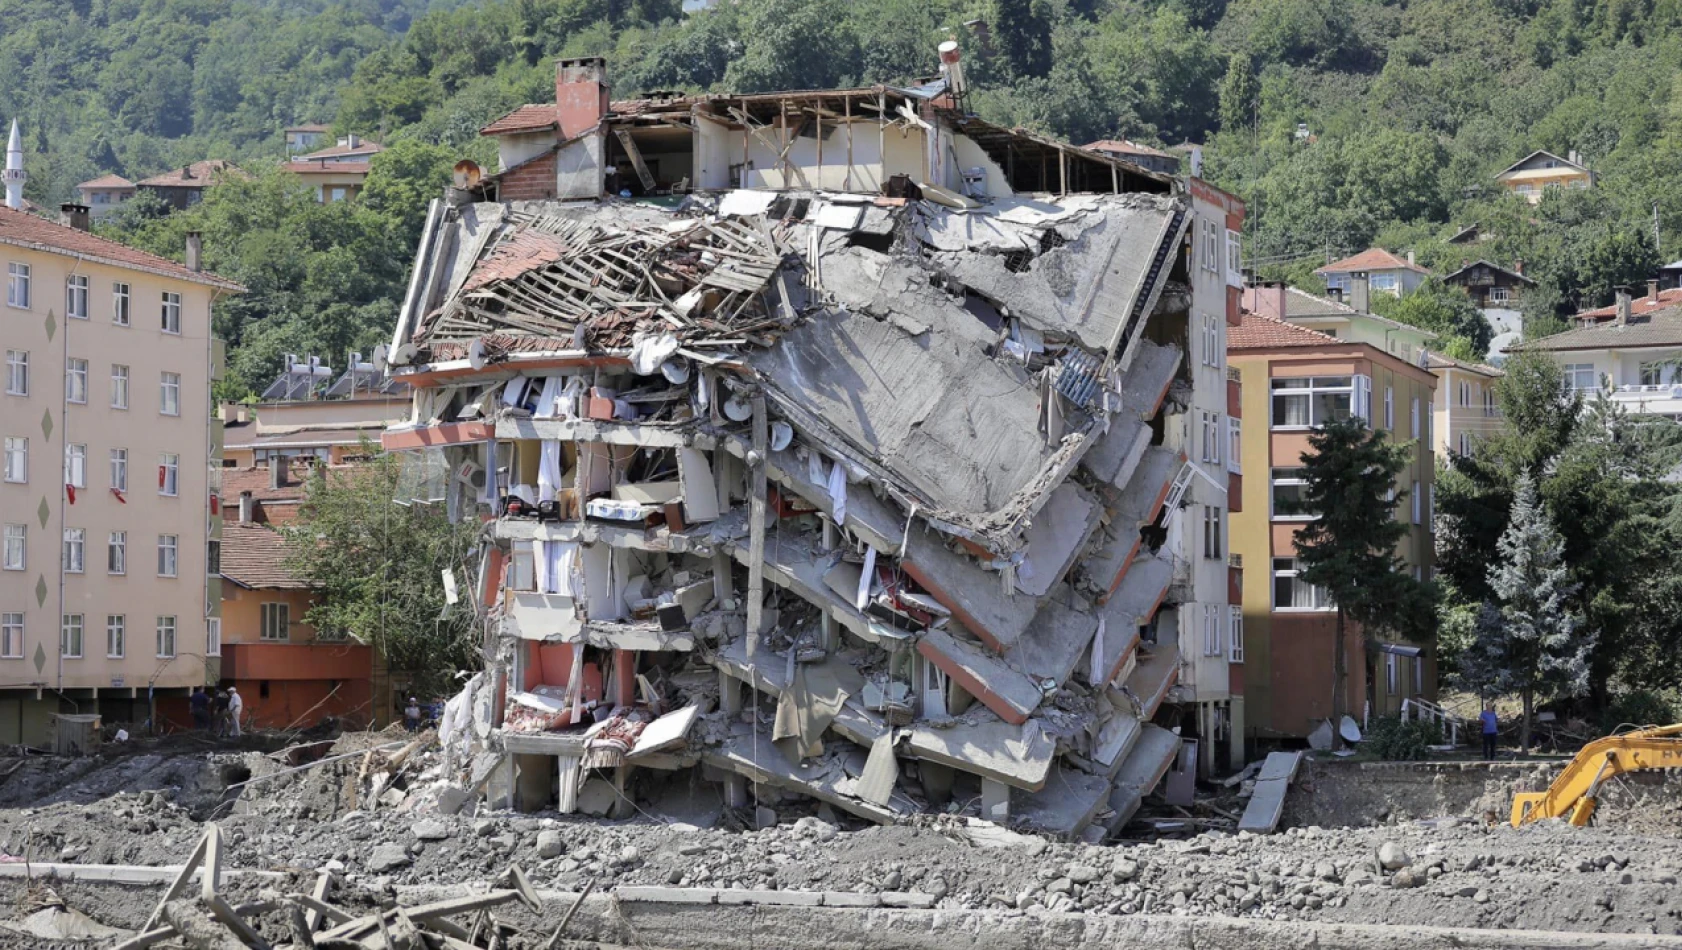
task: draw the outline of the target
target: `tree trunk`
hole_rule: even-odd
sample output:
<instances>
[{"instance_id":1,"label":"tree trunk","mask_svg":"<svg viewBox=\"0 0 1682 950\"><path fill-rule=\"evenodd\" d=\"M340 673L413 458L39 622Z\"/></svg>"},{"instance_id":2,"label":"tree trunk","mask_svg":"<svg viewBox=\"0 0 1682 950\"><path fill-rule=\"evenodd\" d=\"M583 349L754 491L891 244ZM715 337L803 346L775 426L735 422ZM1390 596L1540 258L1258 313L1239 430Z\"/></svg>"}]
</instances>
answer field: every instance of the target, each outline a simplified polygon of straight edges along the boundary
<instances>
[{"instance_id":1,"label":"tree trunk","mask_svg":"<svg viewBox=\"0 0 1682 950\"><path fill-rule=\"evenodd\" d=\"M1525 689L1522 693L1523 708L1520 737L1520 754L1528 754L1530 746L1533 711L1533 690Z\"/></svg>"},{"instance_id":2,"label":"tree trunk","mask_svg":"<svg viewBox=\"0 0 1682 950\"><path fill-rule=\"evenodd\" d=\"M1347 702L1346 689L1347 665L1345 634L1345 617L1343 609L1338 607L1336 617L1334 653L1334 691L1332 699L1332 727L1334 739L1334 747L1341 747L1341 719L1345 715Z\"/></svg>"}]
</instances>

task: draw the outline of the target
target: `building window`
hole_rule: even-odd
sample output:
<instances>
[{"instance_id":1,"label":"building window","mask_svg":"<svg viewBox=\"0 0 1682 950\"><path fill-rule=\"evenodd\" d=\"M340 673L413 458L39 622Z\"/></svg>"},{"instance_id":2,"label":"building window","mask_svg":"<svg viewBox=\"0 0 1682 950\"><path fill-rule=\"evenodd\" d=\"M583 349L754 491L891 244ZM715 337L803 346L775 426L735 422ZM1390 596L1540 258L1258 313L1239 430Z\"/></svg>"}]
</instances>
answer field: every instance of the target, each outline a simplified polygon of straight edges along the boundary
<instances>
[{"instance_id":1,"label":"building window","mask_svg":"<svg viewBox=\"0 0 1682 950\"><path fill-rule=\"evenodd\" d=\"M108 574L121 575L126 574L126 532L116 531L110 533L108 543Z\"/></svg>"},{"instance_id":2,"label":"building window","mask_svg":"<svg viewBox=\"0 0 1682 950\"><path fill-rule=\"evenodd\" d=\"M1242 265L1241 238L1239 232L1228 229L1226 233L1227 255L1227 281L1230 286L1243 286Z\"/></svg>"},{"instance_id":3,"label":"building window","mask_svg":"<svg viewBox=\"0 0 1682 950\"><path fill-rule=\"evenodd\" d=\"M1426 411L1424 419L1425 435L1426 444L1432 444L1434 440L1434 400L1428 400L1426 404Z\"/></svg>"},{"instance_id":4,"label":"building window","mask_svg":"<svg viewBox=\"0 0 1682 950\"><path fill-rule=\"evenodd\" d=\"M178 535L159 535L157 547L157 574L161 577L178 577Z\"/></svg>"},{"instance_id":5,"label":"building window","mask_svg":"<svg viewBox=\"0 0 1682 950\"><path fill-rule=\"evenodd\" d=\"M1393 387L1387 386L1385 392L1384 424L1384 428L1389 431L1393 431L1394 427L1394 410Z\"/></svg>"},{"instance_id":6,"label":"building window","mask_svg":"<svg viewBox=\"0 0 1682 950\"><path fill-rule=\"evenodd\" d=\"M1639 368L1639 384L1643 386L1656 386L1661 385L1665 382L1664 375L1665 364L1659 363L1642 363Z\"/></svg>"},{"instance_id":7,"label":"building window","mask_svg":"<svg viewBox=\"0 0 1682 950\"><path fill-rule=\"evenodd\" d=\"M207 619L207 633L206 656L221 656L222 639L221 634L221 618L212 617Z\"/></svg>"},{"instance_id":8,"label":"building window","mask_svg":"<svg viewBox=\"0 0 1682 950\"><path fill-rule=\"evenodd\" d=\"M126 492L128 488L128 451L124 448L110 449L110 466L111 488L118 492Z\"/></svg>"},{"instance_id":9,"label":"building window","mask_svg":"<svg viewBox=\"0 0 1682 950\"><path fill-rule=\"evenodd\" d=\"M1202 226L1203 236L1203 256L1202 265L1205 270L1212 272L1218 272L1221 265L1220 255L1215 223L1205 220L1200 222Z\"/></svg>"},{"instance_id":10,"label":"building window","mask_svg":"<svg viewBox=\"0 0 1682 950\"><path fill-rule=\"evenodd\" d=\"M260 639L270 641L283 641L289 638L289 605L285 603L263 603L260 609Z\"/></svg>"},{"instance_id":11,"label":"building window","mask_svg":"<svg viewBox=\"0 0 1682 950\"><path fill-rule=\"evenodd\" d=\"M6 437L4 441L4 481L12 483L26 483L28 466L28 439L23 437Z\"/></svg>"},{"instance_id":12,"label":"building window","mask_svg":"<svg viewBox=\"0 0 1682 950\"><path fill-rule=\"evenodd\" d=\"M1204 637L1204 656L1221 656L1225 651L1223 637L1226 618L1222 617L1219 607L1212 605L1203 605L1202 614Z\"/></svg>"},{"instance_id":13,"label":"building window","mask_svg":"<svg viewBox=\"0 0 1682 950\"><path fill-rule=\"evenodd\" d=\"M63 534L63 570L68 573L83 573L85 566L85 543L86 531L82 528L65 528Z\"/></svg>"},{"instance_id":14,"label":"building window","mask_svg":"<svg viewBox=\"0 0 1682 950\"><path fill-rule=\"evenodd\" d=\"M1418 439L1420 432L1420 406L1418 397L1413 397L1411 404L1411 434L1409 438Z\"/></svg>"},{"instance_id":15,"label":"building window","mask_svg":"<svg viewBox=\"0 0 1682 950\"><path fill-rule=\"evenodd\" d=\"M1220 464L1221 460L1221 417L1219 413L1201 412L1201 460L1206 463Z\"/></svg>"},{"instance_id":16,"label":"building window","mask_svg":"<svg viewBox=\"0 0 1682 950\"><path fill-rule=\"evenodd\" d=\"M11 261L8 265L8 279L7 304L13 307L28 309L31 305L31 287L30 265Z\"/></svg>"},{"instance_id":17,"label":"building window","mask_svg":"<svg viewBox=\"0 0 1682 950\"><path fill-rule=\"evenodd\" d=\"M1203 510L1204 518L1203 523L1204 557L1210 559L1224 559L1222 540L1221 520L1222 508L1206 505Z\"/></svg>"},{"instance_id":18,"label":"building window","mask_svg":"<svg viewBox=\"0 0 1682 950\"><path fill-rule=\"evenodd\" d=\"M1420 492L1420 484L1418 480L1413 480L1410 495L1412 510L1412 524L1417 525L1422 524L1422 509L1423 499Z\"/></svg>"},{"instance_id":19,"label":"building window","mask_svg":"<svg viewBox=\"0 0 1682 950\"><path fill-rule=\"evenodd\" d=\"M1392 653L1385 653L1386 683L1386 692L1388 696L1396 696L1398 692L1398 657Z\"/></svg>"},{"instance_id":20,"label":"building window","mask_svg":"<svg viewBox=\"0 0 1682 950\"><path fill-rule=\"evenodd\" d=\"M1304 377L1275 379L1271 381L1272 409L1272 426L1276 429L1304 429L1317 427L1358 414L1356 403L1356 379L1365 381L1365 377Z\"/></svg>"},{"instance_id":21,"label":"building window","mask_svg":"<svg viewBox=\"0 0 1682 950\"><path fill-rule=\"evenodd\" d=\"M169 416L180 416L180 399L181 379L180 374L165 372L161 374L160 389L160 413Z\"/></svg>"},{"instance_id":22,"label":"building window","mask_svg":"<svg viewBox=\"0 0 1682 950\"><path fill-rule=\"evenodd\" d=\"M176 618L172 616L158 616L156 627L156 654L158 658L174 658L176 651Z\"/></svg>"},{"instance_id":23,"label":"building window","mask_svg":"<svg viewBox=\"0 0 1682 950\"><path fill-rule=\"evenodd\" d=\"M220 574L220 541L212 539L207 544L207 575L216 576Z\"/></svg>"},{"instance_id":24,"label":"building window","mask_svg":"<svg viewBox=\"0 0 1682 950\"><path fill-rule=\"evenodd\" d=\"M113 282L113 324L121 326L130 326L130 305L131 297L129 284L122 282Z\"/></svg>"},{"instance_id":25,"label":"building window","mask_svg":"<svg viewBox=\"0 0 1682 950\"><path fill-rule=\"evenodd\" d=\"M1201 324L1202 363L1206 366L1220 367L1224 360L1224 349L1221 339L1222 319L1210 314L1200 314Z\"/></svg>"},{"instance_id":26,"label":"building window","mask_svg":"<svg viewBox=\"0 0 1682 950\"><path fill-rule=\"evenodd\" d=\"M166 453L160 455L158 485L158 494L173 497L178 495L179 464L180 458L178 454Z\"/></svg>"},{"instance_id":27,"label":"building window","mask_svg":"<svg viewBox=\"0 0 1682 950\"><path fill-rule=\"evenodd\" d=\"M7 523L3 529L3 550L0 550L0 565L4 570L21 571L27 568L27 525Z\"/></svg>"},{"instance_id":28,"label":"building window","mask_svg":"<svg viewBox=\"0 0 1682 950\"><path fill-rule=\"evenodd\" d=\"M1495 390L1491 387L1484 390L1483 401L1484 416L1493 416L1497 415L1495 395Z\"/></svg>"},{"instance_id":29,"label":"building window","mask_svg":"<svg viewBox=\"0 0 1682 950\"><path fill-rule=\"evenodd\" d=\"M1570 388L1580 392L1588 392L1598 389L1597 375L1593 363L1565 364L1562 368L1565 381Z\"/></svg>"},{"instance_id":30,"label":"building window","mask_svg":"<svg viewBox=\"0 0 1682 950\"><path fill-rule=\"evenodd\" d=\"M1276 611L1320 611L1333 609L1329 595L1323 588L1303 582L1300 577L1300 569L1295 558L1273 558L1273 606Z\"/></svg>"},{"instance_id":31,"label":"building window","mask_svg":"<svg viewBox=\"0 0 1682 950\"><path fill-rule=\"evenodd\" d=\"M87 449L85 444L68 444L66 448L65 471L65 483L69 487L83 490L86 486L86 455Z\"/></svg>"},{"instance_id":32,"label":"building window","mask_svg":"<svg viewBox=\"0 0 1682 950\"><path fill-rule=\"evenodd\" d=\"M1241 458L1242 454L1241 417L1227 417L1228 448L1227 463L1229 471L1235 473L1241 473L1242 469Z\"/></svg>"},{"instance_id":33,"label":"building window","mask_svg":"<svg viewBox=\"0 0 1682 950\"><path fill-rule=\"evenodd\" d=\"M27 351L7 350L6 394L10 395L29 396L29 355Z\"/></svg>"},{"instance_id":34,"label":"building window","mask_svg":"<svg viewBox=\"0 0 1682 950\"><path fill-rule=\"evenodd\" d=\"M124 410L129 409L129 366L114 363L111 372L111 391L110 404L112 408Z\"/></svg>"},{"instance_id":35,"label":"building window","mask_svg":"<svg viewBox=\"0 0 1682 950\"><path fill-rule=\"evenodd\" d=\"M1503 287L1494 287L1489 290L1488 298L1489 304L1494 305L1504 306L1510 303L1511 299L1511 293L1509 288Z\"/></svg>"},{"instance_id":36,"label":"building window","mask_svg":"<svg viewBox=\"0 0 1682 950\"><path fill-rule=\"evenodd\" d=\"M179 293L162 292L161 323L163 332L171 334L181 334L180 326L181 306Z\"/></svg>"},{"instance_id":37,"label":"building window","mask_svg":"<svg viewBox=\"0 0 1682 950\"><path fill-rule=\"evenodd\" d=\"M126 615L107 615L107 646L106 657L111 658L123 658L125 654Z\"/></svg>"},{"instance_id":38,"label":"building window","mask_svg":"<svg viewBox=\"0 0 1682 950\"><path fill-rule=\"evenodd\" d=\"M70 659L81 658L83 654L84 624L84 614L66 614L62 616L61 633L61 652L64 657Z\"/></svg>"},{"instance_id":39,"label":"building window","mask_svg":"<svg viewBox=\"0 0 1682 950\"><path fill-rule=\"evenodd\" d=\"M1472 453L1469 434L1465 433L1461 433L1459 437L1459 454L1466 457L1470 457Z\"/></svg>"},{"instance_id":40,"label":"building window","mask_svg":"<svg viewBox=\"0 0 1682 950\"><path fill-rule=\"evenodd\" d=\"M67 358L66 399L69 403L86 404L88 400L88 363L86 359Z\"/></svg>"},{"instance_id":41,"label":"building window","mask_svg":"<svg viewBox=\"0 0 1682 950\"><path fill-rule=\"evenodd\" d=\"M1243 619L1242 608L1238 606L1230 606L1229 611L1229 640L1228 644L1229 656L1229 661L1233 663L1244 663Z\"/></svg>"},{"instance_id":42,"label":"building window","mask_svg":"<svg viewBox=\"0 0 1682 950\"><path fill-rule=\"evenodd\" d=\"M1370 278L1370 287L1373 292L1387 293L1399 297L1401 290L1401 285L1397 276L1393 274L1373 274Z\"/></svg>"},{"instance_id":43,"label":"building window","mask_svg":"<svg viewBox=\"0 0 1682 950\"><path fill-rule=\"evenodd\" d=\"M23 654L24 614L20 612L0 613L0 658L19 659Z\"/></svg>"},{"instance_id":44,"label":"building window","mask_svg":"<svg viewBox=\"0 0 1682 950\"><path fill-rule=\"evenodd\" d=\"M1460 400L1459 405L1463 408L1470 406L1470 383L1467 381L1461 381L1459 385L1459 394Z\"/></svg>"},{"instance_id":45,"label":"building window","mask_svg":"<svg viewBox=\"0 0 1682 950\"><path fill-rule=\"evenodd\" d=\"M66 313L69 318L88 319L89 313L89 279L85 276L68 276L66 284Z\"/></svg>"},{"instance_id":46,"label":"building window","mask_svg":"<svg viewBox=\"0 0 1682 950\"><path fill-rule=\"evenodd\" d=\"M1305 469L1297 467L1272 468L1271 478L1272 516L1274 520L1313 520L1317 515L1303 512L1293 506L1303 503L1306 499L1305 494L1307 483L1305 479Z\"/></svg>"}]
</instances>

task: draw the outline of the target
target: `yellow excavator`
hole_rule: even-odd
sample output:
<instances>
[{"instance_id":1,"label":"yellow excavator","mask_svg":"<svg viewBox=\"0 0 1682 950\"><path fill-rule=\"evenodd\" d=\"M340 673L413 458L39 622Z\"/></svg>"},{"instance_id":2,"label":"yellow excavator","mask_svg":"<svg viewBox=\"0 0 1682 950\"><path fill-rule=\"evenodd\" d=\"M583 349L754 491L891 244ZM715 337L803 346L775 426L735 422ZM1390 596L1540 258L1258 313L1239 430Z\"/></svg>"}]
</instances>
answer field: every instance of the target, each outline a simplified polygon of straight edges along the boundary
<instances>
[{"instance_id":1,"label":"yellow excavator","mask_svg":"<svg viewBox=\"0 0 1682 950\"><path fill-rule=\"evenodd\" d=\"M1646 728L1595 740L1582 748L1544 792L1515 793L1510 820L1513 827L1548 818L1567 817L1572 826L1588 826L1596 808L1599 791L1606 780L1629 772L1682 767L1682 724Z\"/></svg>"}]
</instances>

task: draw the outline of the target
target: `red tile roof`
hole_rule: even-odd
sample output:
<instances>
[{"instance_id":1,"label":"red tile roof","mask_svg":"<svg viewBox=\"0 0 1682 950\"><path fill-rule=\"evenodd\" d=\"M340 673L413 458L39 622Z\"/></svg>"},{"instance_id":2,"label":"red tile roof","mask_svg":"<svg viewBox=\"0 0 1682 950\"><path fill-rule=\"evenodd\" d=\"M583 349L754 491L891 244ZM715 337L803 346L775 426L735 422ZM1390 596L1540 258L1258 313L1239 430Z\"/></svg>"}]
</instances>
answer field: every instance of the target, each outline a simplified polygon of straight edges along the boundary
<instances>
[{"instance_id":1,"label":"red tile roof","mask_svg":"<svg viewBox=\"0 0 1682 950\"><path fill-rule=\"evenodd\" d=\"M246 290L242 285L208 272L195 272L178 263L81 230L30 214L0 207L0 243L29 248L39 251L81 258L239 292Z\"/></svg>"},{"instance_id":2,"label":"red tile roof","mask_svg":"<svg viewBox=\"0 0 1682 950\"><path fill-rule=\"evenodd\" d=\"M330 130L330 126L323 124L303 124L286 128L284 131L289 132L325 132Z\"/></svg>"},{"instance_id":3,"label":"red tile roof","mask_svg":"<svg viewBox=\"0 0 1682 950\"><path fill-rule=\"evenodd\" d=\"M243 492L250 491L254 500L262 502L301 501L305 492L305 480L309 473L308 469L301 470L295 465L289 468L285 484L279 488L270 488L270 469L255 467L223 470L220 496L225 504L236 507Z\"/></svg>"},{"instance_id":4,"label":"red tile roof","mask_svg":"<svg viewBox=\"0 0 1682 950\"><path fill-rule=\"evenodd\" d=\"M486 136L540 131L558 128L558 110L554 103L523 105L481 129L480 134Z\"/></svg>"},{"instance_id":5,"label":"red tile roof","mask_svg":"<svg viewBox=\"0 0 1682 950\"><path fill-rule=\"evenodd\" d=\"M109 174L81 183L75 187L83 189L134 188L134 183L119 175L113 174Z\"/></svg>"},{"instance_id":6,"label":"red tile roof","mask_svg":"<svg viewBox=\"0 0 1682 950\"><path fill-rule=\"evenodd\" d=\"M1125 140L1098 140L1082 147L1091 150L1169 158L1174 157L1162 151Z\"/></svg>"},{"instance_id":7,"label":"red tile roof","mask_svg":"<svg viewBox=\"0 0 1682 950\"><path fill-rule=\"evenodd\" d=\"M364 161L338 161L332 162L295 160L282 164L282 170L298 175L325 174L369 174L372 163Z\"/></svg>"},{"instance_id":8,"label":"red tile roof","mask_svg":"<svg viewBox=\"0 0 1682 950\"><path fill-rule=\"evenodd\" d=\"M1633 298L1631 302L1631 315L1652 312L1682 303L1682 287L1660 291L1656 303L1648 294ZM1602 320L1615 318L1617 311L1616 304L1580 312L1574 316L1576 320Z\"/></svg>"},{"instance_id":9,"label":"red tile roof","mask_svg":"<svg viewBox=\"0 0 1682 950\"><path fill-rule=\"evenodd\" d=\"M569 246L558 236L531 229L525 229L499 244L471 273L463 283L460 292L465 293L477 289L495 281L516 277L538 267L560 260L569 253Z\"/></svg>"},{"instance_id":10,"label":"red tile roof","mask_svg":"<svg viewBox=\"0 0 1682 950\"><path fill-rule=\"evenodd\" d=\"M1350 342L1313 330L1253 312L1242 311L1240 324L1228 328L1228 349L1271 349L1293 347L1320 347L1328 345L1344 345Z\"/></svg>"},{"instance_id":11,"label":"red tile roof","mask_svg":"<svg viewBox=\"0 0 1682 950\"><path fill-rule=\"evenodd\" d=\"M199 188L208 187L224 177L247 177L243 171L231 163L224 160L203 160L184 167L171 170L139 181L136 185L147 187L178 187Z\"/></svg>"},{"instance_id":12,"label":"red tile roof","mask_svg":"<svg viewBox=\"0 0 1682 950\"><path fill-rule=\"evenodd\" d=\"M1393 270L1399 269L1410 270L1420 273L1430 273L1424 268L1420 267L1381 248L1371 248L1353 256L1334 262L1314 271L1317 274L1344 273L1352 271Z\"/></svg>"},{"instance_id":13,"label":"red tile roof","mask_svg":"<svg viewBox=\"0 0 1682 950\"><path fill-rule=\"evenodd\" d=\"M263 525L233 523L224 526L220 555L220 575L246 589L308 589L308 583L285 569L287 550L285 535Z\"/></svg>"}]
</instances>

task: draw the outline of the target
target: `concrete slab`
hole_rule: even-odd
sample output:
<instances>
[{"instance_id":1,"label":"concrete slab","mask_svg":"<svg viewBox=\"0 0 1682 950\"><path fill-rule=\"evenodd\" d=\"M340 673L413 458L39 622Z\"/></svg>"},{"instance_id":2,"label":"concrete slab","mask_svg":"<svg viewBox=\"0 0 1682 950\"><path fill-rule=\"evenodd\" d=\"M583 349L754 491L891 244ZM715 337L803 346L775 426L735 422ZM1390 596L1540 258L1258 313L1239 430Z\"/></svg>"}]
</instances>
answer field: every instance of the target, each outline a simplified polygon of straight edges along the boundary
<instances>
[{"instance_id":1,"label":"concrete slab","mask_svg":"<svg viewBox=\"0 0 1682 950\"><path fill-rule=\"evenodd\" d=\"M1294 779L1303 757L1301 751L1289 752L1278 751L1268 755L1254 784L1251 797L1239 822L1238 830L1262 834L1270 834L1277 830L1290 784Z\"/></svg>"},{"instance_id":2,"label":"concrete slab","mask_svg":"<svg viewBox=\"0 0 1682 950\"><path fill-rule=\"evenodd\" d=\"M792 591L806 601L817 606L861 639L871 643L910 639L910 633L889 627L858 611L851 600L837 595L824 578L840 559L840 551L826 552L819 550L817 537L806 533L774 531L765 540L765 577L773 583ZM729 553L742 565L750 564L750 545L745 541L728 543Z\"/></svg>"},{"instance_id":3,"label":"concrete slab","mask_svg":"<svg viewBox=\"0 0 1682 950\"><path fill-rule=\"evenodd\" d=\"M1154 715L1179 677L1179 652L1177 647L1159 644L1152 652L1147 653L1141 650L1137 667L1125 682L1125 690L1140 704L1142 718L1148 719Z\"/></svg>"},{"instance_id":4,"label":"concrete slab","mask_svg":"<svg viewBox=\"0 0 1682 950\"><path fill-rule=\"evenodd\" d=\"M1013 819L1016 823L1027 829L1071 840L1082 832L1105 804L1111 789L1110 781L1059 764L1041 791L1025 796L1016 796Z\"/></svg>"},{"instance_id":5,"label":"concrete slab","mask_svg":"<svg viewBox=\"0 0 1682 950\"><path fill-rule=\"evenodd\" d=\"M815 907L823 905L823 892L787 891L750 889L720 889L717 893L717 903L725 905L742 904L800 907Z\"/></svg>"},{"instance_id":6,"label":"concrete slab","mask_svg":"<svg viewBox=\"0 0 1682 950\"><path fill-rule=\"evenodd\" d=\"M1043 602L1032 623L1019 640L1004 656L1005 661L1015 670L1038 681L1051 680L1060 684L1068 679L1091 642L1097 627L1097 617L1079 596L1065 588Z\"/></svg>"},{"instance_id":7,"label":"concrete slab","mask_svg":"<svg viewBox=\"0 0 1682 950\"><path fill-rule=\"evenodd\" d=\"M832 907L872 908L881 906L881 896L873 893L823 892L823 906Z\"/></svg>"},{"instance_id":8,"label":"concrete slab","mask_svg":"<svg viewBox=\"0 0 1682 950\"><path fill-rule=\"evenodd\" d=\"M497 419L495 431L498 439L581 441L648 447L686 447L711 448L716 442L711 434L698 431L692 423L668 423L662 424L615 422L581 419L536 419L529 417L503 415Z\"/></svg>"},{"instance_id":9,"label":"concrete slab","mask_svg":"<svg viewBox=\"0 0 1682 950\"><path fill-rule=\"evenodd\" d=\"M1144 420L1133 416L1125 410L1111 417L1108 431L1096 437L1079 465L1094 479L1117 490L1124 489L1138 463L1150 445L1152 434L1150 427Z\"/></svg>"},{"instance_id":10,"label":"concrete slab","mask_svg":"<svg viewBox=\"0 0 1682 950\"><path fill-rule=\"evenodd\" d=\"M630 902L701 904L711 904L716 902L719 891L715 889L685 888L654 886L639 886L621 885L613 889L613 894L619 901Z\"/></svg>"},{"instance_id":11,"label":"concrete slab","mask_svg":"<svg viewBox=\"0 0 1682 950\"><path fill-rule=\"evenodd\" d=\"M857 699L863 694L864 677L850 664L833 656L815 665L830 673L849 695L831 726L834 732L868 749L890 731L880 717L864 708ZM786 688L786 656L767 652L763 653L751 665L747 659L745 639L738 639L721 648L712 658L713 665L724 673L753 687L774 699Z\"/></svg>"},{"instance_id":12,"label":"concrete slab","mask_svg":"<svg viewBox=\"0 0 1682 950\"><path fill-rule=\"evenodd\" d=\"M1149 419L1157 414L1184 355L1179 348L1170 344L1159 344L1142 339L1136 347L1132 361L1121 380L1124 411L1136 414L1143 419Z\"/></svg>"},{"instance_id":13,"label":"concrete slab","mask_svg":"<svg viewBox=\"0 0 1682 950\"><path fill-rule=\"evenodd\" d=\"M1111 717L1100 729L1094 744L1092 759L1100 767L1105 770L1104 774L1113 779L1129 756L1143 734L1143 724L1132 713L1130 709L1117 709Z\"/></svg>"},{"instance_id":14,"label":"concrete slab","mask_svg":"<svg viewBox=\"0 0 1682 950\"><path fill-rule=\"evenodd\" d=\"M1018 569L1017 587L1023 593L1037 597L1044 596L1060 583L1098 525L1100 509L1090 493L1072 481L1058 485L1033 520L1027 532L1023 566Z\"/></svg>"},{"instance_id":15,"label":"concrete slab","mask_svg":"<svg viewBox=\"0 0 1682 950\"><path fill-rule=\"evenodd\" d=\"M1124 825L1137 811L1144 796L1150 793L1163 778L1179 751L1181 743L1180 738L1168 730L1150 723L1145 723L1138 741L1118 772L1108 801L1114 815L1107 823L1112 831Z\"/></svg>"},{"instance_id":16,"label":"concrete slab","mask_svg":"<svg viewBox=\"0 0 1682 950\"><path fill-rule=\"evenodd\" d=\"M1271 752L1264 761L1261 769L1256 778L1257 781L1283 780L1287 782L1294 781L1302 759L1302 752Z\"/></svg>"},{"instance_id":17,"label":"concrete slab","mask_svg":"<svg viewBox=\"0 0 1682 950\"><path fill-rule=\"evenodd\" d=\"M1056 742L1034 721L1019 725L993 720L972 724L960 722L949 728L935 728L921 721L910 728L906 748L915 757L951 766L961 771L996 780L1013 787L1033 792L1045 786L1056 751Z\"/></svg>"},{"instance_id":18,"label":"concrete slab","mask_svg":"<svg viewBox=\"0 0 1682 950\"><path fill-rule=\"evenodd\" d=\"M881 906L895 908L927 909L933 907L935 900L934 895L918 892L885 892L879 895Z\"/></svg>"},{"instance_id":19,"label":"concrete slab","mask_svg":"<svg viewBox=\"0 0 1682 950\"><path fill-rule=\"evenodd\" d=\"M1007 722L1019 724L1025 721L1043 698L1039 685L1035 680L1012 668L1004 659L989 652L982 646L958 639L945 631L932 629L923 632L917 647L918 653L955 680L987 707Z\"/></svg>"},{"instance_id":20,"label":"concrete slab","mask_svg":"<svg viewBox=\"0 0 1682 950\"><path fill-rule=\"evenodd\" d=\"M1185 461L1182 453L1160 446L1151 446L1144 454L1116 501L1116 512L1112 523L1117 525L1132 524L1141 528L1155 521L1174 477Z\"/></svg>"},{"instance_id":21,"label":"concrete slab","mask_svg":"<svg viewBox=\"0 0 1682 950\"><path fill-rule=\"evenodd\" d=\"M971 631L997 652L1004 652L1020 638L1039 609L1037 599L1023 594L1007 595L1002 592L999 575L982 569L972 558L948 549L943 542L945 535L915 527L910 533L907 553L900 566Z\"/></svg>"},{"instance_id":22,"label":"concrete slab","mask_svg":"<svg viewBox=\"0 0 1682 950\"><path fill-rule=\"evenodd\" d=\"M893 823L897 818L917 812L916 804L899 794L884 808L852 795L854 781L832 763L821 759L805 765L792 765L770 739L768 731L756 740L751 726L739 723L733 726L729 738L722 744L703 751L702 760L706 764L744 776L755 782L789 790L817 799L879 824Z\"/></svg>"}]
</instances>

